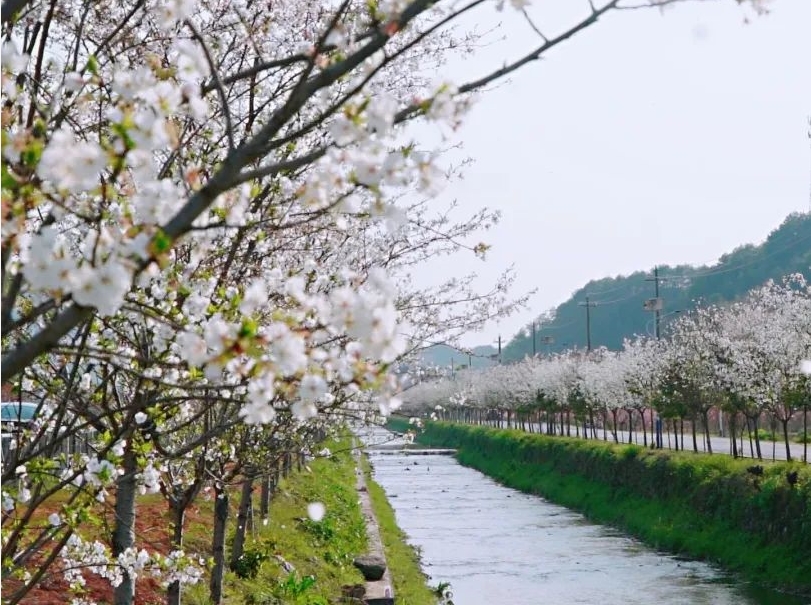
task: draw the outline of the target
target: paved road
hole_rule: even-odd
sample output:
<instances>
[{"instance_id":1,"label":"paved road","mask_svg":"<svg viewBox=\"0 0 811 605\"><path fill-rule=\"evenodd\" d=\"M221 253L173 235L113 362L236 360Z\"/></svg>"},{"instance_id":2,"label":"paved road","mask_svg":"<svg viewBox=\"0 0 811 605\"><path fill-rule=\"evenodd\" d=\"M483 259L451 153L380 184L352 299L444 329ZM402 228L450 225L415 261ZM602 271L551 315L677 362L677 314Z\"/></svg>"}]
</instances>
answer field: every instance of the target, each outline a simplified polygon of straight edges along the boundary
<instances>
[{"instance_id":1,"label":"paved road","mask_svg":"<svg viewBox=\"0 0 811 605\"><path fill-rule=\"evenodd\" d=\"M765 441L761 440L760 444L762 457L766 460L786 460L785 443L779 442ZM716 436L711 436L712 453L730 454L731 450L730 442L728 438ZM803 444L790 442L791 455L794 460L803 460ZM663 445L665 449L673 449L675 445L675 438L673 433L664 432L663 437ZM750 451L750 445L748 439L744 436L742 455L749 458L754 457ZM688 451L693 451L692 435L685 430L685 446ZM702 452L706 451L703 433L697 433L698 450ZM643 444L643 436L641 432L633 432L631 438L634 443ZM627 443L629 438L628 431L618 433L619 440L623 443ZM603 429L597 428L597 435L600 440L603 436ZM609 441L613 441L613 436L609 430L607 436ZM808 446L808 456L811 460L811 444ZM533 431L538 429L537 424L533 424ZM650 433L648 433L648 443L650 443ZM679 445L681 448L681 437L679 437ZM752 450L756 446L752 441ZM574 435L574 427L572 427L572 435Z\"/></svg>"}]
</instances>

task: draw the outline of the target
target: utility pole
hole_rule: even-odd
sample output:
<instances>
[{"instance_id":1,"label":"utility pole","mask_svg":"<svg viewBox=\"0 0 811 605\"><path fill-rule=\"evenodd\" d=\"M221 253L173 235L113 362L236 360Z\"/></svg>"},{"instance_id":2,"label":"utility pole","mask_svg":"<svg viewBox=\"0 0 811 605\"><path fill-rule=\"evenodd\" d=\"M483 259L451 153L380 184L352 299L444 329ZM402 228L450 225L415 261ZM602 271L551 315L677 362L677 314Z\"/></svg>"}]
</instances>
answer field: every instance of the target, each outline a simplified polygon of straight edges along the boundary
<instances>
[{"instance_id":1,"label":"utility pole","mask_svg":"<svg viewBox=\"0 0 811 605\"><path fill-rule=\"evenodd\" d=\"M809 116L808 119L808 127L807 136L810 142L811 142L811 116ZM811 185L809 188L809 211L811 214Z\"/></svg>"},{"instance_id":2,"label":"utility pole","mask_svg":"<svg viewBox=\"0 0 811 605\"><path fill-rule=\"evenodd\" d=\"M534 358L536 355L536 323L534 319L532 322L532 352Z\"/></svg>"},{"instance_id":3,"label":"utility pole","mask_svg":"<svg viewBox=\"0 0 811 605\"><path fill-rule=\"evenodd\" d=\"M579 306L585 306L586 310L586 324L587 346L587 352L591 352L591 345L590 322L590 307L597 307L597 302L593 303L589 301L589 297L587 295L586 298L585 303L579 303Z\"/></svg>"},{"instance_id":4,"label":"utility pole","mask_svg":"<svg viewBox=\"0 0 811 605\"><path fill-rule=\"evenodd\" d=\"M655 290L655 298L656 300L654 308L655 318L655 336L657 340L660 339L660 319L661 303L659 295L659 282L664 278L660 278L658 272L658 266L654 266L654 278L646 278L645 281L650 281L654 282Z\"/></svg>"}]
</instances>

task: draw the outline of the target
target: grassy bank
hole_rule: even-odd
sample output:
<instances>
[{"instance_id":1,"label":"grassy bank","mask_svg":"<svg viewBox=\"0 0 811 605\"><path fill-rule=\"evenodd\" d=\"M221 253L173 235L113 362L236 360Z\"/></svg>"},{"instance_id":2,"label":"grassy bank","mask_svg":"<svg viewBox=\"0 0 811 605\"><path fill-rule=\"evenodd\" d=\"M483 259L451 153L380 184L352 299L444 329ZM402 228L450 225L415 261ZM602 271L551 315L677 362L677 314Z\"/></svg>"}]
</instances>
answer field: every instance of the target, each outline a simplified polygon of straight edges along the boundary
<instances>
[{"instance_id":1,"label":"grassy bank","mask_svg":"<svg viewBox=\"0 0 811 605\"><path fill-rule=\"evenodd\" d=\"M226 575L224 604L232 605L329 605L340 601L343 587L363 583L362 574L351 564L354 557L365 552L367 547L366 531L356 489L356 462L350 451L349 438L343 441L326 445L335 453L329 458L317 458L304 469L281 481L271 501L269 524L263 527L260 518L246 542L245 557L252 577L242 577L230 570ZM437 600L420 569L418 556L396 524L394 513L381 487L371 479L369 461L361 460L367 479L367 486L378 521L388 564L394 580L396 603L400 605L435 605ZM208 590L205 584L188 588L183 601L192 605L208 605ZM326 513L320 523L307 519L307 504L319 501L325 505ZM238 496L235 492L231 501L231 519L235 516ZM203 527L190 528L192 536Z\"/></svg>"},{"instance_id":2,"label":"grassy bank","mask_svg":"<svg viewBox=\"0 0 811 605\"><path fill-rule=\"evenodd\" d=\"M327 444L336 454L329 458L316 459L300 472L294 472L280 483L271 501L270 521L265 527L257 516L253 531L249 531L245 549L243 578L232 571L226 573L224 603L236 605L325 605L336 602L342 594L342 586L363 583L362 574L351 564L354 557L365 552L367 542L364 523L355 488L355 461L347 450L349 442ZM183 602L194 605L208 604L207 585L189 588ZM307 504L321 501L327 511L319 523L308 519ZM238 496L231 499L231 519L235 516Z\"/></svg>"},{"instance_id":3,"label":"grassy bank","mask_svg":"<svg viewBox=\"0 0 811 605\"><path fill-rule=\"evenodd\" d=\"M436 605L438 596L427 586L427 578L421 571L419 557L414 548L407 543L407 537L397 525L394 511L387 499L384 490L372 479L369 461L364 459L362 463L366 474L367 487L380 530L388 565L393 576L396 605Z\"/></svg>"},{"instance_id":4,"label":"grassy bank","mask_svg":"<svg viewBox=\"0 0 811 605\"><path fill-rule=\"evenodd\" d=\"M580 511L596 521L618 526L657 548L715 561L757 582L776 586L811 595L811 488L811 469L799 463L756 463L719 455L713 456L655 451L636 446L528 434L524 432L430 422L417 440L428 445L459 448L459 461L522 491L540 494L552 501Z\"/></svg>"}]
</instances>

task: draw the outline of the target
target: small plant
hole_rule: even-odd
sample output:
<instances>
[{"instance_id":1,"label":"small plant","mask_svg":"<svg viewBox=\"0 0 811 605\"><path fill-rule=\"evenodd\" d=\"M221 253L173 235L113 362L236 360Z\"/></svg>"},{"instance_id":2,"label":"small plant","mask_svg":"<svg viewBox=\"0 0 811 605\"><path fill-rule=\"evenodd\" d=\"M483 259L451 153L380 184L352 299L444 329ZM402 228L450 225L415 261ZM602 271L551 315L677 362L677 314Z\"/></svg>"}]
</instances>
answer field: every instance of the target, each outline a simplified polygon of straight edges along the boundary
<instances>
[{"instance_id":1,"label":"small plant","mask_svg":"<svg viewBox=\"0 0 811 605\"><path fill-rule=\"evenodd\" d=\"M262 551L254 549L246 549L232 567L232 571L240 578L245 579L252 579L256 577L263 562L269 558L268 554Z\"/></svg>"},{"instance_id":2,"label":"small plant","mask_svg":"<svg viewBox=\"0 0 811 605\"><path fill-rule=\"evenodd\" d=\"M284 598L283 603L300 603L305 602L309 605L319 605L321 599L306 598L306 593L315 585L316 581L315 577L311 575L307 575L300 578L296 572L291 572L285 579L278 582L278 593Z\"/></svg>"},{"instance_id":3,"label":"small plant","mask_svg":"<svg viewBox=\"0 0 811 605\"><path fill-rule=\"evenodd\" d=\"M440 582L433 590L435 595L439 598L438 605L454 605L452 598L453 594L451 590L451 584L448 582Z\"/></svg>"},{"instance_id":4,"label":"small plant","mask_svg":"<svg viewBox=\"0 0 811 605\"><path fill-rule=\"evenodd\" d=\"M328 515L325 518L318 522L307 519L303 521L304 528L317 539L320 543L325 544L330 542L335 538L336 530L334 519Z\"/></svg>"},{"instance_id":5,"label":"small plant","mask_svg":"<svg viewBox=\"0 0 811 605\"><path fill-rule=\"evenodd\" d=\"M628 460L638 458L639 456L644 450L641 446L630 444L625 447L621 452L622 458Z\"/></svg>"}]
</instances>

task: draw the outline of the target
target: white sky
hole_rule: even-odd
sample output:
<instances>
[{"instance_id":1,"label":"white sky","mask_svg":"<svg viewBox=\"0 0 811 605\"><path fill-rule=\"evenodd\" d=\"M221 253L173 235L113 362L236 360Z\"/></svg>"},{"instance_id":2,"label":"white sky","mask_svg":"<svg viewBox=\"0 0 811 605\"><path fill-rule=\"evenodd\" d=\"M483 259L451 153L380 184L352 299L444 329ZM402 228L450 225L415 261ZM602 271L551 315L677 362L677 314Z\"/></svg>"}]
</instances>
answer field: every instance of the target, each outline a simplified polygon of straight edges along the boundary
<instances>
[{"instance_id":1,"label":"white sky","mask_svg":"<svg viewBox=\"0 0 811 605\"><path fill-rule=\"evenodd\" d=\"M759 242L792 211L808 211L811 170L807 120L811 113L811 0L774 0L769 16L756 17L730 0L686 2L668 10L623 11L610 15L514 75L511 81L483 95L458 135L464 143L463 155L476 159L462 181L449 184L442 197L459 200L465 208L496 207L504 211L501 225L484 237L494 247L485 264L466 257L440 263L428 272L476 270L485 283L513 263L518 275L515 293L538 288L528 310L462 339L465 346L494 343L500 333L506 341L541 311L559 304L589 280L651 268L654 264L709 263L742 243ZM515 58L538 42L537 36L508 6L502 14L483 12L476 18L482 23L494 14L505 21L501 32L507 39L478 52L475 58L448 69L456 83ZM535 0L529 12L546 36L559 31L588 5L574 0Z\"/></svg>"}]
</instances>

